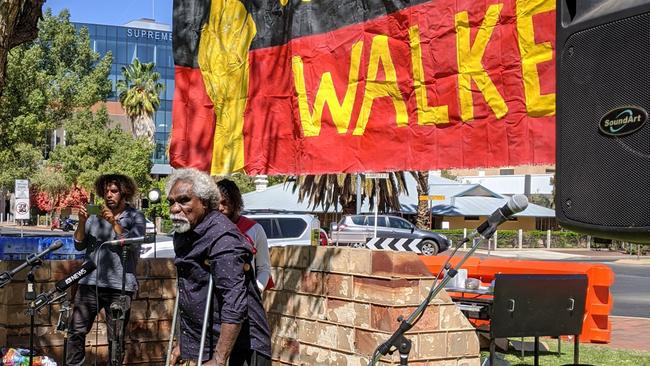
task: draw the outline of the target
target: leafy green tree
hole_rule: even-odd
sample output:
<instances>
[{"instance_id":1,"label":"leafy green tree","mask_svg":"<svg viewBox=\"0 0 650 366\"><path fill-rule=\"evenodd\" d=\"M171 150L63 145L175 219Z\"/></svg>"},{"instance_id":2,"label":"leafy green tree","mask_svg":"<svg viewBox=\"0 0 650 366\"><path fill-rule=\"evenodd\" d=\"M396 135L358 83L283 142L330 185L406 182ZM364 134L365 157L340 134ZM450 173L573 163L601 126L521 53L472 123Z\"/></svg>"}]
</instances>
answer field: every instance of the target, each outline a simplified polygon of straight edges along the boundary
<instances>
[{"instance_id":1,"label":"leafy green tree","mask_svg":"<svg viewBox=\"0 0 650 366\"><path fill-rule=\"evenodd\" d=\"M133 138L130 134L123 131L118 127L110 127L111 121L104 107L94 114L89 110L78 112L63 125L66 131L66 145L58 145L51 154L48 163L59 168L68 183L75 183L91 192L93 183L100 174L119 173L133 177L142 193L150 188L151 183L150 172L152 165L150 158L154 146L143 138Z\"/></svg>"},{"instance_id":2,"label":"leafy green tree","mask_svg":"<svg viewBox=\"0 0 650 366\"><path fill-rule=\"evenodd\" d=\"M30 177L32 173L42 160L42 154L40 150L26 143L16 143L13 147L13 152L5 149L0 149L0 187L4 187L13 188L15 179L18 179Z\"/></svg>"},{"instance_id":3,"label":"leafy green tree","mask_svg":"<svg viewBox=\"0 0 650 366\"><path fill-rule=\"evenodd\" d=\"M13 180L17 178L29 178L36 172L42 161L48 155L50 132L59 127L79 109L87 108L106 98L111 91L111 83L108 79L111 63L110 54L101 59L98 54L92 51L87 30L83 29L78 32L70 22L68 12L64 11L54 17L48 9L38 26L38 37L34 42L16 47L9 52L5 85L0 103L0 148L0 188L13 187Z\"/></svg>"},{"instance_id":4,"label":"leafy green tree","mask_svg":"<svg viewBox=\"0 0 650 366\"><path fill-rule=\"evenodd\" d=\"M154 141L155 126L153 119L154 114L160 103L159 95L164 90L164 85L159 82L160 74L154 71L154 63L142 63L136 58L131 65L122 67L122 72L123 78L117 82L117 88L120 102L131 122L131 126L134 137L147 137L152 144Z\"/></svg>"},{"instance_id":5,"label":"leafy green tree","mask_svg":"<svg viewBox=\"0 0 650 366\"><path fill-rule=\"evenodd\" d=\"M160 217L165 220L169 219L169 205L167 201L167 197L165 193L167 178L162 179L157 181L152 182L150 189L157 188L161 193L161 197L159 203L149 203L149 205L144 211L146 217L153 219L156 217ZM140 192L144 195L148 194L148 190Z\"/></svg>"}]
</instances>

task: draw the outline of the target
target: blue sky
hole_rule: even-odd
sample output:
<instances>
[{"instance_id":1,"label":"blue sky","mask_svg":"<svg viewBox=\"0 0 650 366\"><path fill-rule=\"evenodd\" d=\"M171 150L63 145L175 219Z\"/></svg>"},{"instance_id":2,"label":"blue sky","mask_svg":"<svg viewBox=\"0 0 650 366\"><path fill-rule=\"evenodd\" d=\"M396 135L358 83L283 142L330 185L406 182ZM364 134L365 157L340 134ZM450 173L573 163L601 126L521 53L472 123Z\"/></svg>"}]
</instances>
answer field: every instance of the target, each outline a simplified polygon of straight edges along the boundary
<instances>
[{"instance_id":1,"label":"blue sky","mask_svg":"<svg viewBox=\"0 0 650 366\"><path fill-rule=\"evenodd\" d=\"M171 25L172 17L172 0L61 0L46 0L44 8L52 8L53 13L57 14L66 7L70 12L71 21L97 24L118 25L122 25L132 20L143 18L154 18L157 22Z\"/></svg>"}]
</instances>

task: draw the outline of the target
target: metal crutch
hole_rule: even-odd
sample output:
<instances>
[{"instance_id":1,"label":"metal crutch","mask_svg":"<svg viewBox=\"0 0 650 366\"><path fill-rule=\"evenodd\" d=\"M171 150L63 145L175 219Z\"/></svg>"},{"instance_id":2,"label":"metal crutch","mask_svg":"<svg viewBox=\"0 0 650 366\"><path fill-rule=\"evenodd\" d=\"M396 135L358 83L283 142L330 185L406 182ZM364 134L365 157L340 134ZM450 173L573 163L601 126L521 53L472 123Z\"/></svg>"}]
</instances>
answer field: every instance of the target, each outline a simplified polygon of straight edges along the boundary
<instances>
[{"instance_id":1,"label":"metal crutch","mask_svg":"<svg viewBox=\"0 0 650 366\"><path fill-rule=\"evenodd\" d=\"M208 292L202 330L200 345L199 353L198 358L197 365L201 365L203 360L203 354L205 342L207 334L208 325L211 311L211 307L213 288L213 280L212 275L210 272L209 277Z\"/></svg>"},{"instance_id":2,"label":"metal crutch","mask_svg":"<svg viewBox=\"0 0 650 366\"><path fill-rule=\"evenodd\" d=\"M169 364L173 347L173 343L176 330L176 326L177 318L179 310L179 283L177 279L177 284L175 304L174 309L170 335L165 362L165 366L174 366Z\"/></svg>"}]
</instances>

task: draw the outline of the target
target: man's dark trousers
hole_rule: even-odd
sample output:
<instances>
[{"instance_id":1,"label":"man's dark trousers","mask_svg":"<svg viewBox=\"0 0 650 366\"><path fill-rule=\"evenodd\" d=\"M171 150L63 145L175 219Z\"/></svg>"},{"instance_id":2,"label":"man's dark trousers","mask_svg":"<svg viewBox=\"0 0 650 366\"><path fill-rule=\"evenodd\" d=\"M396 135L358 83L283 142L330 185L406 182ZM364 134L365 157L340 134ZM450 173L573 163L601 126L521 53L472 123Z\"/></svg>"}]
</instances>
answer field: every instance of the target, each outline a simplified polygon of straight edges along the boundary
<instances>
[{"instance_id":1,"label":"man's dark trousers","mask_svg":"<svg viewBox=\"0 0 650 366\"><path fill-rule=\"evenodd\" d=\"M120 294L120 290L99 287L96 297L95 286L87 285L79 285L74 300L74 304L73 313L70 319L66 363L67 366L83 365L85 360L85 344L86 336L91 328L99 309L104 309L109 340L109 362L110 360L111 340L114 334L113 329L114 323L110 308L111 303L118 301ZM126 328L130 315L130 307L132 294L127 291L127 311L125 315L124 328ZM122 329L123 335L125 329Z\"/></svg>"}]
</instances>

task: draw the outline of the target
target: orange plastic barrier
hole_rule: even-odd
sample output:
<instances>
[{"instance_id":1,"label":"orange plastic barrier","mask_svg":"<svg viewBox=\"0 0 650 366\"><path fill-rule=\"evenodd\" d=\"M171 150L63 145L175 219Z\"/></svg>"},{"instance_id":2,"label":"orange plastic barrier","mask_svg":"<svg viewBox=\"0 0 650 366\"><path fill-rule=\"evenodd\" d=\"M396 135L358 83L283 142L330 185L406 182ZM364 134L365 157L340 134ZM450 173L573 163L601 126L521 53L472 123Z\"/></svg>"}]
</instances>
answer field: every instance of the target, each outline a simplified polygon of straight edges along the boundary
<instances>
[{"instance_id":1,"label":"orange plastic barrier","mask_svg":"<svg viewBox=\"0 0 650 366\"><path fill-rule=\"evenodd\" d=\"M477 278L485 284L489 284L497 273L512 274L586 274L588 278L588 285L583 326L580 338L581 342L604 343L609 343L611 336L611 323L609 316L613 306L613 299L609 290L614 281L614 273L610 268L602 264L595 264L580 262L537 261L505 259L483 259L472 257L467 260L461 268L468 269L468 277ZM423 262L432 273L436 274L447 258L443 256L419 256ZM461 258L453 258L452 263L457 263Z\"/></svg>"}]
</instances>

